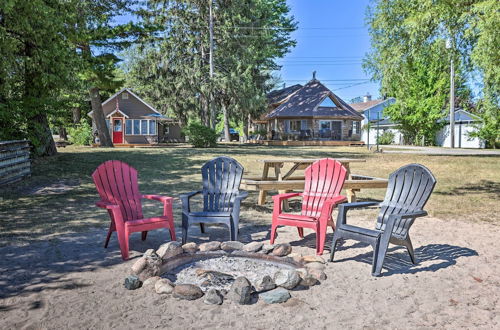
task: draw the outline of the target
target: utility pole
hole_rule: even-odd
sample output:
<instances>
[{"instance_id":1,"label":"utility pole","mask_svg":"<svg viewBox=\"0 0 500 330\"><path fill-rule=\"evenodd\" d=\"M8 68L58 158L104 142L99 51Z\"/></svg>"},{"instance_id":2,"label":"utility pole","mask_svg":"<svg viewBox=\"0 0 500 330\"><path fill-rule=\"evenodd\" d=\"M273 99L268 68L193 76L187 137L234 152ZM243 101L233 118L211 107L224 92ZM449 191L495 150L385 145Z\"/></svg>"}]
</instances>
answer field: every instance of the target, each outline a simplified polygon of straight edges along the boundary
<instances>
[{"instance_id":1,"label":"utility pole","mask_svg":"<svg viewBox=\"0 0 500 330\"><path fill-rule=\"evenodd\" d=\"M451 57L450 64L450 112L449 116L450 136L450 147L453 148L455 147L455 93L454 78L455 80L453 53L453 47L451 39L447 39L446 44L446 48L451 50L450 59Z\"/></svg>"},{"instance_id":2,"label":"utility pole","mask_svg":"<svg viewBox=\"0 0 500 330\"><path fill-rule=\"evenodd\" d=\"M209 0L209 34L210 44L209 49L210 47L209 58L209 73L211 88L213 85L213 77L214 73L213 62L214 42L213 23L213 13L212 8L213 0ZM212 128L215 128L215 123L216 119L215 112L213 106L213 92L212 88L210 89L209 106L210 118Z\"/></svg>"}]
</instances>

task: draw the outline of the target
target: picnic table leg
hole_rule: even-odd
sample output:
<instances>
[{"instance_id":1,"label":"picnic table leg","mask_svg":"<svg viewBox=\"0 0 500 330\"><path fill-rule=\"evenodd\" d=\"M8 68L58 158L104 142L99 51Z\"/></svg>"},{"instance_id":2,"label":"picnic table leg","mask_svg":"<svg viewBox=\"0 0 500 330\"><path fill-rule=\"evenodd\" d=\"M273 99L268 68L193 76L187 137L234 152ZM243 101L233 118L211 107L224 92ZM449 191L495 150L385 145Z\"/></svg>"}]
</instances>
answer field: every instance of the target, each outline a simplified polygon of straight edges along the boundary
<instances>
[{"instance_id":1,"label":"picnic table leg","mask_svg":"<svg viewBox=\"0 0 500 330\"><path fill-rule=\"evenodd\" d=\"M260 189L259 192L258 201L258 205L264 205L266 201L267 193L267 191L262 189Z\"/></svg>"},{"instance_id":2,"label":"picnic table leg","mask_svg":"<svg viewBox=\"0 0 500 330\"><path fill-rule=\"evenodd\" d=\"M348 189L346 190L347 194L347 198L349 203L352 203L356 202L356 191L359 191L359 189Z\"/></svg>"}]
</instances>

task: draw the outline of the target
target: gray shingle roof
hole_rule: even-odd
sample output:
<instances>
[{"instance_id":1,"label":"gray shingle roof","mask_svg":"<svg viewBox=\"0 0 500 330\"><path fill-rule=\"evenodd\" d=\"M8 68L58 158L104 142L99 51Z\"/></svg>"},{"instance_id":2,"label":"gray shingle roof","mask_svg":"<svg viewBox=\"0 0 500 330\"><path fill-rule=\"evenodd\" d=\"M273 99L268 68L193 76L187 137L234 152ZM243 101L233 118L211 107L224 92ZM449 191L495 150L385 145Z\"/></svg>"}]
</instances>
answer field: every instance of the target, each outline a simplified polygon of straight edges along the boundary
<instances>
[{"instance_id":1,"label":"gray shingle roof","mask_svg":"<svg viewBox=\"0 0 500 330\"><path fill-rule=\"evenodd\" d=\"M321 83L319 80L313 79L297 91L285 102L273 110L269 112L266 116L267 119L283 117L315 117L319 116L346 117L351 117L362 121L363 117ZM334 101L337 105L337 107L319 107L323 100L329 96L334 99Z\"/></svg>"},{"instance_id":2,"label":"gray shingle roof","mask_svg":"<svg viewBox=\"0 0 500 330\"><path fill-rule=\"evenodd\" d=\"M275 90L270 92L266 95L268 102L268 104L273 104L278 103L283 100L287 97L303 87L302 85L298 84L297 84L279 90Z\"/></svg>"}]
</instances>

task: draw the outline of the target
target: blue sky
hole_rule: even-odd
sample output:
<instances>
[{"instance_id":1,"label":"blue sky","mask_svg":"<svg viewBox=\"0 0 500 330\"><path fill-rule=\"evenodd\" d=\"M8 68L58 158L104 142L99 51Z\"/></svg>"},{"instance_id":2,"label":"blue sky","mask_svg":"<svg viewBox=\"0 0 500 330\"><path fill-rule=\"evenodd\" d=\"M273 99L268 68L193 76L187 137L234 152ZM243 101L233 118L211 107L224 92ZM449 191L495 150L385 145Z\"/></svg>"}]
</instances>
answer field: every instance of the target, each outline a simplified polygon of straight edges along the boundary
<instances>
[{"instance_id":1,"label":"blue sky","mask_svg":"<svg viewBox=\"0 0 500 330\"><path fill-rule=\"evenodd\" d=\"M283 65L281 71L276 72L288 86L297 83L303 84L311 79L313 70L317 71L316 77L341 98L347 101L355 97L364 95L368 92L375 98L379 96L379 84L360 79L370 79L364 72L361 63L363 58L370 48L370 41L368 29L365 25L365 13L369 0L346 1L342 0L287 0L292 14L298 22L298 29L292 34L298 45L284 58L277 62Z\"/></svg>"},{"instance_id":2,"label":"blue sky","mask_svg":"<svg viewBox=\"0 0 500 330\"><path fill-rule=\"evenodd\" d=\"M299 83L304 84L312 78L312 72L317 71L316 77L336 94L347 102L354 97L363 96L368 92L376 99L379 95L379 83L369 82L369 76L364 73L361 63L363 58L370 48L370 39L364 22L366 9L370 0L288 0L287 2L291 9L291 13L298 23L298 28L292 35L297 42L297 46L282 59L277 60L283 68L275 74L280 77L287 86ZM117 17L116 21L122 23L137 19L129 15Z\"/></svg>"}]
</instances>

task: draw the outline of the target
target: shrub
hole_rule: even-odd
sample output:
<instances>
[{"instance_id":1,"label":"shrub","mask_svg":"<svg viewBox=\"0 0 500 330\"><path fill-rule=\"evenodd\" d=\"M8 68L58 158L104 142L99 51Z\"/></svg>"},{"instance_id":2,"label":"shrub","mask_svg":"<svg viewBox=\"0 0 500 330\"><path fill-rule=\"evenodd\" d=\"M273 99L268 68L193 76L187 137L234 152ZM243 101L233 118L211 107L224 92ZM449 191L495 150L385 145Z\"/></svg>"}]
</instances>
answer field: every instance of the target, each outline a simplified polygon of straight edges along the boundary
<instances>
[{"instance_id":1,"label":"shrub","mask_svg":"<svg viewBox=\"0 0 500 330\"><path fill-rule=\"evenodd\" d=\"M93 142L92 128L90 124L86 120L82 119L79 124L76 125L76 127L68 127L69 142L78 145L89 145Z\"/></svg>"},{"instance_id":2,"label":"shrub","mask_svg":"<svg viewBox=\"0 0 500 330\"><path fill-rule=\"evenodd\" d=\"M393 143L395 135L393 132L386 130L388 131L384 131L378 138L378 144L386 145L391 144Z\"/></svg>"},{"instance_id":3,"label":"shrub","mask_svg":"<svg viewBox=\"0 0 500 330\"><path fill-rule=\"evenodd\" d=\"M184 134L189 138L189 143L193 145L194 147L199 148L216 147L217 135L216 131L208 127L202 125L198 123L191 123L183 129Z\"/></svg>"}]
</instances>

